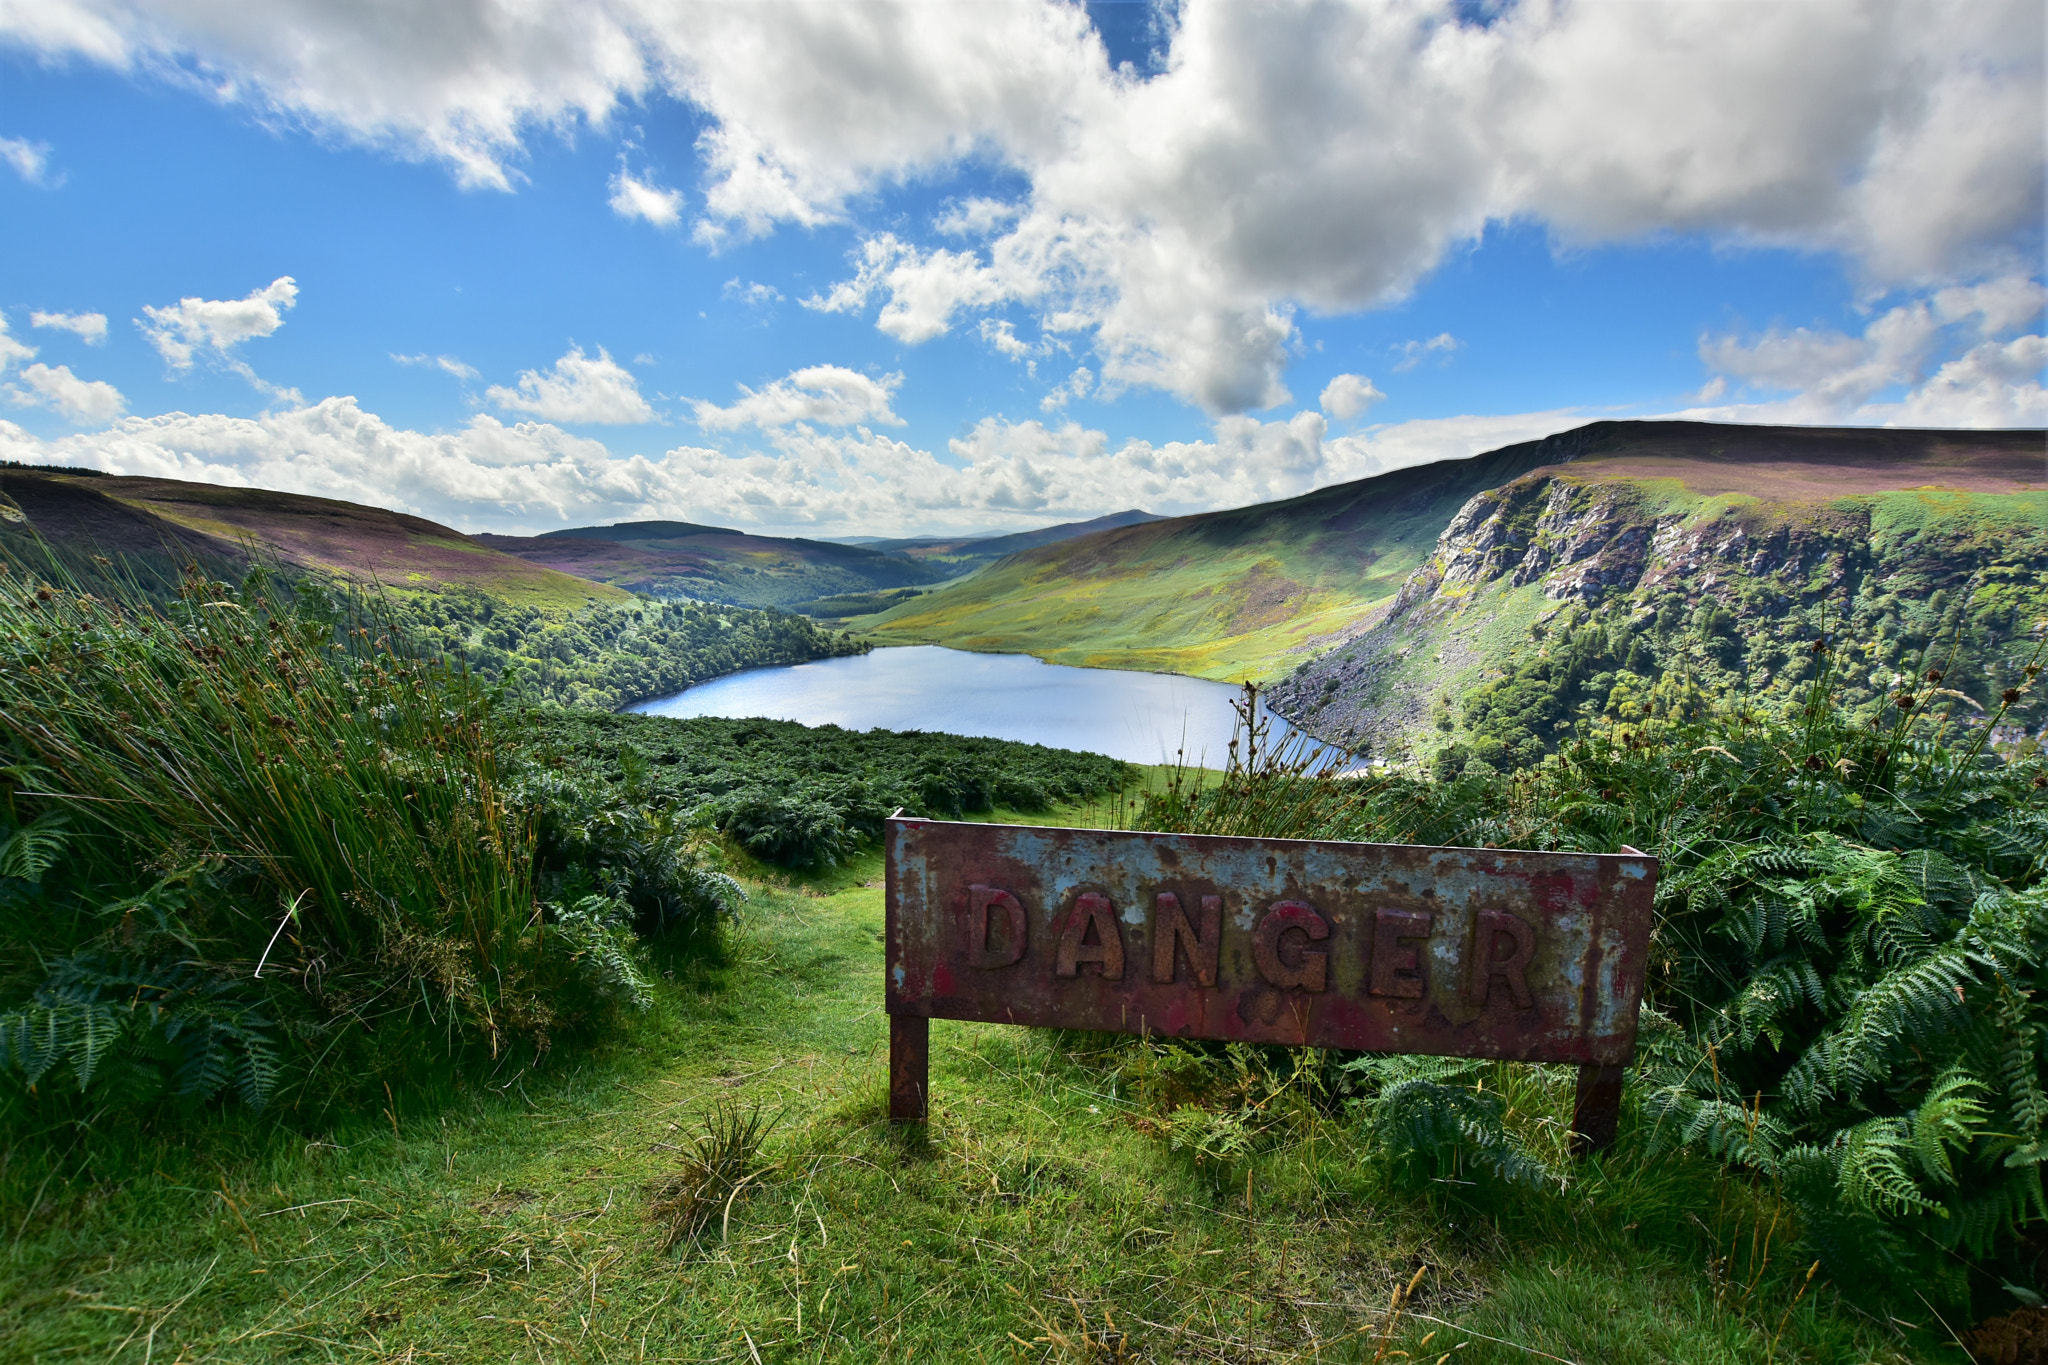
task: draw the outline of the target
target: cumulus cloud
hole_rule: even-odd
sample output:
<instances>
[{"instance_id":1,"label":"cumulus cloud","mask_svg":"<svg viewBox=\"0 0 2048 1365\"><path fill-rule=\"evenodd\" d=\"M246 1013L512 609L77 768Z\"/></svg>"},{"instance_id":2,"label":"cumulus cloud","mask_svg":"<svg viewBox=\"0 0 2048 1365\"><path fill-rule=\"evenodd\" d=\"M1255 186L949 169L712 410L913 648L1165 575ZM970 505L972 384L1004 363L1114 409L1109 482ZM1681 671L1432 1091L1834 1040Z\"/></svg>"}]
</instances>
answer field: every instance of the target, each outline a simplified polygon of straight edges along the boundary
<instances>
[{"instance_id":1,"label":"cumulus cloud","mask_svg":"<svg viewBox=\"0 0 2048 1365\"><path fill-rule=\"evenodd\" d=\"M1087 397L1094 387L1095 375L1089 368L1082 366L1075 369L1070 376L1041 400L1041 409L1049 413L1065 406L1069 401Z\"/></svg>"},{"instance_id":2,"label":"cumulus cloud","mask_svg":"<svg viewBox=\"0 0 2048 1365\"><path fill-rule=\"evenodd\" d=\"M396 508L472 530L539 531L572 524L654 518L706 521L782 533L916 533L930 530L1015 527L1022 519L1066 522L1136 505L1163 513L1186 513L1271 499L1429 459L1460 457L1585 420L1569 413L1415 423L1333 438L1316 411L1269 422L1242 416L1218 419L1206 440L1112 443L1104 432L1073 422L982 420L939 452L920 448L865 425L839 430L798 420L768 430L765 447L718 451L684 443L655 456L624 456L545 421L507 423L483 413L455 432L426 433L392 426L348 397L250 418L178 413L119 419L103 430L45 440L0 420L0 458L242 486L275 488Z\"/></svg>"},{"instance_id":3,"label":"cumulus cloud","mask_svg":"<svg viewBox=\"0 0 2048 1365\"><path fill-rule=\"evenodd\" d=\"M0 162L6 162L25 183L40 186L48 184L51 148L48 144L14 138L0 137Z\"/></svg>"},{"instance_id":4,"label":"cumulus cloud","mask_svg":"<svg viewBox=\"0 0 2048 1365\"><path fill-rule=\"evenodd\" d=\"M948 205L933 221L934 230L950 236L985 237L1017 219L1023 211L1021 205L984 197L973 197Z\"/></svg>"},{"instance_id":5,"label":"cumulus cloud","mask_svg":"<svg viewBox=\"0 0 2048 1365\"><path fill-rule=\"evenodd\" d=\"M1747 339L1730 334L1702 336L1698 352L1713 377L1699 399L1710 404L1732 392L1750 401L1693 410L1698 415L1732 420L1978 426L2025 425L2048 421L2040 380L2043 341L2039 333L2012 337L2021 327L2039 324L2048 293L2034 280L2014 275L1972 286L1944 288L1894 306L1875 316L1858 336L1826 328L1774 327Z\"/></svg>"},{"instance_id":6,"label":"cumulus cloud","mask_svg":"<svg viewBox=\"0 0 2048 1365\"><path fill-rule=\"evenodd\" d=\"M434 367L466 383L480 378L479 371L455 357L447 355L409 354L391 353L390 358L396 363L410 367Z\"/></svg>"},{"instance_id":7,"label":"cumulus cloud","mask_svg":"<svg viewBox=\"0 0 2048 1365\"><path fill-rule=\"evenodd\" d=\"M655 421L656 413L639 392L636 378L600 347L597 357L588 357L580 346L573 346L547 371L521 370L514 387L491 385L486 391L486 400L502 410L529 413L546 421L586 424L634 424Z\"/></svg>"},{"instance_id":8,"label":"cumulus cloud","mask_svg":"<svg viewBox=\"0 0 2048 1365\"><path fill-rule=\"evenodd\" d=\"M208 300L192 295L164 307L144 306L147 322L137 318L137 326L174 372L188 372L201 357L240 376L253 387L281 403L300 405L304 400L296 389L274 384L260 376L233 351L245 341L271 336L283 325L283 313L294 307L299 290L293 277L280 277L239 300Z\"/></svg>"},{"instance_id":9,"label":"cumulus cloud","mask_svg":"<svg viewBox=\"0 0 2048 1365\"><path fill-rule=\"evenodd\" d=\"M174 370L188 370L197 355L205 351L224 358L235 347L247 340L271 336L283 325L283 313L295 305L298 289L293 277L282 277L238 300L207 300L192 295L164 307L144 306L148 322L137 321L147 339Z\"/></svg>"},{"instance_id":10,"label":"cumulus cloud","mask_svg":"<svg viewBox=\"0 0 2048 1365\"><path fill-rule=\"evenodd\" d=\"M662 188L649 181L636 178L622 167L611 177L609 205L616 214L629 219L638 218L658 227L672 227L680 220L684 199L680 191Z\"/></svg>"},{"instance_id":11,"label":"cumulus cloud","mask_svg":"<svg viewBox=\"0 0 2048 1365\"><path fill-rule=\"evenodd\" d=\"M1298 311L1353 311L1403 297L1451 251L1503 220L1537 222L1568 246L1693 234L1719 244L1839 251L1870 287L1972 285L2036 257L2043 214L2044 16L2038 0L1832 0L1746 8L1736 24L1721 6L1527 1L1474 14L1461 0L1187 0L1162 12L1164 54L1148 75L1113 69L1083 6L1041 0L995 5L672 5L650 0L494 0L393 11L356 5L198 6L167 0L45 0L0 11L10 41L41 56L165 73L267 115L449 165L463 184L513 188L527 140L537 132L605 126L621 105L665 95L690 103L703 119L695 240L714 247L777 229L852 221L869 194L977 162L1018 185L1003 198L956 202L931 226L956 247L911 241L903 224L863 233L846 280L813 296L813 306L872 314L885 334L914 345L1001 309L1032 311L1042 337L1090 345L1105 382L1157 386L1221 414L1282 404Z\"/></svg>"},{"instance_id":12,"label":"cumulus cloud","mask_svg":"<svg viewBox=\"0 0 2048 1365\"><path fill-rule=\"evenodd\" d=\"M90 345L104 345L108 330L106 315L98 313L86 313L70 314L33 311L30 319L32 327L62 330L72 332Z\"/></svg>"},{"instance_id":13,"label":"cumulus cloud","mask_svg":"<svg viewBox=\"0 0 2048 1365\"><path fill-rule=\"evenodd\" d=\"M114 385L103 381L81 380L66 366L51 367L38 362L23 369L20 374L21 384L5 386L10 400L20 405L44 407L55 411L77 425L98 425L111 421L126 409L125 399Z\"/></svg>"},{"instance_id":14,"label":"cumulus cloud","mask_svg":"<svg viewBox=\"0 0 2048 1365\"><path fill-rule=\"evenodd\" d=\"M1011 360L1027 362L1030 372L1035 374L1035 364L1032 359L1047 349L1042 343L1035 345L1016 337L1014 323L1006 319L982 318L977 325L978 336L997 353Z\"/></svg>"},{"instance_id":15,"label":"cumulus cloud","mask_svg":"<svg viewBox=\"0 0 2048 1365\"><path fill-rule=\"evenodd\" d=\"M749 426L769 431L799 423L841 427L867 423L901 426L905 423L891 408L892 396L903 380L900 372L875 379L844 367L820 365L800 369L757 390L741 386L742 399L724 408L706 400L692 400L697 425L708 430L734 430Z\"/></svg>"},{"instance_id":16,"label":"cumulus cloud","mask_svg":"<svg viewBox=\"0 0 2048 1365\"><path fill-rule=\"evenodd\" d=\"M1320 405L1324 412L1341 421L1350 421L1366 411L1371 405L1384 399L1386 395L1379 390L1368 377L1347 373L1336 375L1326 386L1320 396Z\"/></svg>"}]
</instances>

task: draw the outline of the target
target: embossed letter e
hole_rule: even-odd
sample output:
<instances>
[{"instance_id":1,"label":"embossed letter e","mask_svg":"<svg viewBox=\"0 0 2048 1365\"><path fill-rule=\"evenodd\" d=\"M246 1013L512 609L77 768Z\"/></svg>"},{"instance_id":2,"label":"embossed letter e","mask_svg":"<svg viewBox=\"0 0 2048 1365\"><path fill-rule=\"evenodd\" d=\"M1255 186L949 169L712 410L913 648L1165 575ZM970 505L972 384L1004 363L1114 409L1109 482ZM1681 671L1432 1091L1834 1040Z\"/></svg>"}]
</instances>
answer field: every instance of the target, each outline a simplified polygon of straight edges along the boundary
<instances>
[{"instance_id":1,"label":"embossed letter e","mask_svg":"<svg viewBox=\"0 0 2048 1365\"><path fill-rule=\"evenodd\" d=\"M1076 977L1082 962L1099 962L1102 979L1114 981L1122 979L1124 954L1121 934L1108 898L1100 893L1088 892L1079 896L1068 914L1056 955L1055 971L1061 977ZM1086 936L1092 925L1096 941L1087 943Z\"/></svg>"},{"instance_id":2,"label":"embossed letter e","mask_svg":"<svg viewBox=\"0 0 2048 1365\"><path fill-rule=\"evenodd\" d=\"M968 955L971 966L983 969L996 969L1012 965L1021 959L1026 949L1026 914L1020 902L1009 891L980 884L970 886L970 903L968 925ZM996 910L1004 911L1006 932L1004 945L996 945L993 920Z\"/></svg>"},{"instance_id":3,"label":"embossed letter e","mask_svg":"<svg viewBox=\"0 0 2048 1365\"><path fill-rule=\"evenodd\" d=\"M1162 891L1156 895L1152 931L1152 978L1155 983L1170 984L1176 976L1176 948L1181 949L1200 987L1213 987L1216 983L1220 949L1221 897L1213 895L1201 897L1202 926L1199 935L1190 924L1176 894Z\"/></svg>"}]
</instances>

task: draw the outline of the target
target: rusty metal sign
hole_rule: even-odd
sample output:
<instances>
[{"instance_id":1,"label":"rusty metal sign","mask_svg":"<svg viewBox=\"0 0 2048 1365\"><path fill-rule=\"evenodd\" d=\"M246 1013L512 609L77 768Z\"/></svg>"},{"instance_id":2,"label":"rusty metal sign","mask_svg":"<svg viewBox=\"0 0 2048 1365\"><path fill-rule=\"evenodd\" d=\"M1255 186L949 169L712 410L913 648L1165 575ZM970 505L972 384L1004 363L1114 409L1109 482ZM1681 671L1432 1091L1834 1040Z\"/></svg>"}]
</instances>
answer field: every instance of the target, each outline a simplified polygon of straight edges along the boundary
<instances>
[{"instance_id":1,"label":"rusty metal sign","mask_svg":"<svg viewBox=\"0 0 2048 1365\"><path fill-rule=\"evenodd\" d=\"M928 1019L942 1018L1178 1037L1580 1064L1577 1130L1582 1149L1612 1140L1623 1066L1633 1054L1659 862L1633 850L1611 855L1239 838L957 823L895 818L887 824L887 1011L892 1021L891 1118L921 1122L928 1109Z\"/></svg>"}]
</instances>

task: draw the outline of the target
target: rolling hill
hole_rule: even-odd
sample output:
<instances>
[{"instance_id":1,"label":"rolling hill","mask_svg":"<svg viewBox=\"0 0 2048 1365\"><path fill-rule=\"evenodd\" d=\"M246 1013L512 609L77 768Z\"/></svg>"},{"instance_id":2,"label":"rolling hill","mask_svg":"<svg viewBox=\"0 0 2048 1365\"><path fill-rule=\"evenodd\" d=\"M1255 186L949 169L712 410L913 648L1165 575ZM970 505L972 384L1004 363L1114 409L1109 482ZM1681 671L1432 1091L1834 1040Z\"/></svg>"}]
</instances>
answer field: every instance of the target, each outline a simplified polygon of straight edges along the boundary
<instances>
[{"instance_id":1,"label":"rolling hill","mask_svg":"<svg viewBox=\"0 0 2048 1365\"><path fill-rule=\"evenodd\" d=\"M519 606L560 612L630 601L630 595L606 584L591 582L494 550L448 527L414 516L348 502L273 491L81 471L0 467L0 490L24 520L0 519L0 534L22 539L32 530L48 541L82 551L143 561L167 555L238 563L254 554L363 585L379 583L394 589L472 588Z\"/></svg>"},{"instance_id":2,"label":"rolling hill","mask_svg":"<svg viewBox=\"0 0 2048 1365\"><path fill-rule=\"evenodd\" d=\"M1767 505L1809 509L1924 486L1990 502L2029 525L2048 479L2040 431L1946 432L1732 426L1676 422L1603 422L1464 460L1402 470L1274 503L1111 530L1018 553L973 576L859 621L875 640L1030 653L1055 662L1179 672L1218 679L1271 681L1380 627L1410 577L1443 556L1439 539L1474 499L1543 472L1569 470L1571 487L1623 487L1727 509ZM1712 589L1705 570L1681 586L1694 594Z\"/></svg>"},{"instance_id":3,"label":"rolling hill","mask_svg":"<svg viewBox=\"0 0 2048 1365\"><path fill-rule=\"evenodd\" d=\"M533 537L479 535L478 542L540 565L658 598L683 598L754 607L772 606L827 618L874 610L911 590L964 575L1015 551L1153 518L1148 513L1132 510L1093 520L989 538L879 540L856 543L758 535L727 528L672 521L627 522L609 526L570 528Z\"/></svg>"}]
</instances>

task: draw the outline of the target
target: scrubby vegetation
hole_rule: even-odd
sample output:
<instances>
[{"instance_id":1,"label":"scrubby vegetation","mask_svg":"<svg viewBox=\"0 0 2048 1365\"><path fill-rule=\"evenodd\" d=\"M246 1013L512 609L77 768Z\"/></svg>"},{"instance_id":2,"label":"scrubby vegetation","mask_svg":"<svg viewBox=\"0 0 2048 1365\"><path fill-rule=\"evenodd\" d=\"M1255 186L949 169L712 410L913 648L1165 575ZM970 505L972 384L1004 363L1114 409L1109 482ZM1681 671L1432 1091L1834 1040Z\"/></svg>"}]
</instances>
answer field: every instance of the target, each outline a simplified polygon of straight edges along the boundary
<instances>
[{"instance_id":1,"label":"scrubby vegetation","mask_svg":"<svg viewBox=\"0 0 2048 1365\"><path fill-rule=\"evenodd\" d=\"M880 839L883 821L898 808L917 815L950 819L1000 806L1027 813L1119 792L1135 778L1130 764L1103 756L1000 740L916 732L848 731L836 726L810 727L782 721L531 712L518 725L538 763L584 783L630 795L662 809L688 812L691 820L724 833L764 861L802 868L825 867Z\"/></svg>"},{"instance_id":2,"label":"scrubby vegetation","mask_svg":"<svg viewBox=\"0 0 2048 1365\"><path fill-rule=\"evenodd\" d=\"M1833 702L1859 724L1885 711L1889 697L1925 657L1948 660L1939 696L1965 703L1958 721L2000 711L2000 724L2015 741L2048 725L2048 700L2028 690L2015 703L2000 703L2002 692L2021 683L2034 647L2027 628L2048 601L2038 585L1985 578L1958 586L1932 586L1920 576L1900 574L1852 595L1817 593L1813 601L1791 608L1753 590L1734 606L1709 598L1695 606L1674 592L1651 611L1630 612L1567 607L1532 630L1531 640L1504 675L1473 690L1456 710L1441 700L1437 726L1450 740L1437 750L1438 764L1455 774L1472 758L1498 769L1528 766L1576 735L1604 724L1691 718L1709 701L1745 697L1751 705L1776 706L1803 693L1826 664ZM1822 660L1810 647L1817 637L1832 640L1834 653Z\"/></svg>"},{"instance_id":3,"label":"scrubby vegetation","mask_svg":"<svg viewBox=\"0 0 2048 1365\"><path fill-rule=\"evenodd\" d=\"M560 786L511 782L486 691L464 671L428 657L397 618L337 606L310 586L294 596L261 571L234 587L192 569L168 603L141 592L109 597L10 567L0 575L0 1068L40 1092L83 1092L93 1106L203 1100L230 1089L248 1104L410 1080L429 1070L535 1056L646 1000L631 931L703 920L731 898L667 829L630 829L631 817Z\"/></svg>"},{"instance_id":4,"label":"scrubby vegetation","mask_svg":"<svg viewBox=\"0 0 2048 1365\"><path fill-rule=\"evenodd\" d=\"M1808 642L1809 681L1796 706L1772 715L1702 698L1683 712L1595 728L1543 763L1514 773L1393 770L1368 779L1317 779L1281 755L1203 789L1177 781L1145 804L1141 824L1195 832L1605 851L1632 844L1664 859L1642 1051L1629 1088L1638 1111L1636 1160L1679 1149L1701 1152L1769 1181L1799 1213L1798 1234L1835 1276L1961 1305L1998 1303L2002 1284L2036 1296L2048 1140L2043 1041L2048 1041L2048 759L2032 741L2000 749L1988 742L2012 712L2033 702L2043 654L2038 644L1984 717L1949 682L1961 670L1953 660L1896 682L1881 709L1864 702L1852 652L1822 637ZM1346 1069L1369 1090L1370 1127L1392 1154L1427 1176L1530 1189L1563 1181L1542 1133L1506 1122L1514 1086L1497 1064L1366 1058Z\"/></svg>"},{"instance_id":5,"label":"scrubby vegetation","mask_svg":"<svg viewBox=\"0 0 2048 1365\"><path fill-rule=\"evenodd\" d=\"M605 710L680 691L696 683L745 669L863 653L872 646L783 611L640 599L629 605L597 605L571 615L512 605L475 588L406 594L383 609L398 615L419 648L459 658L479 677L503 681L508 699Z\"/></svg>"}]
</instances>

